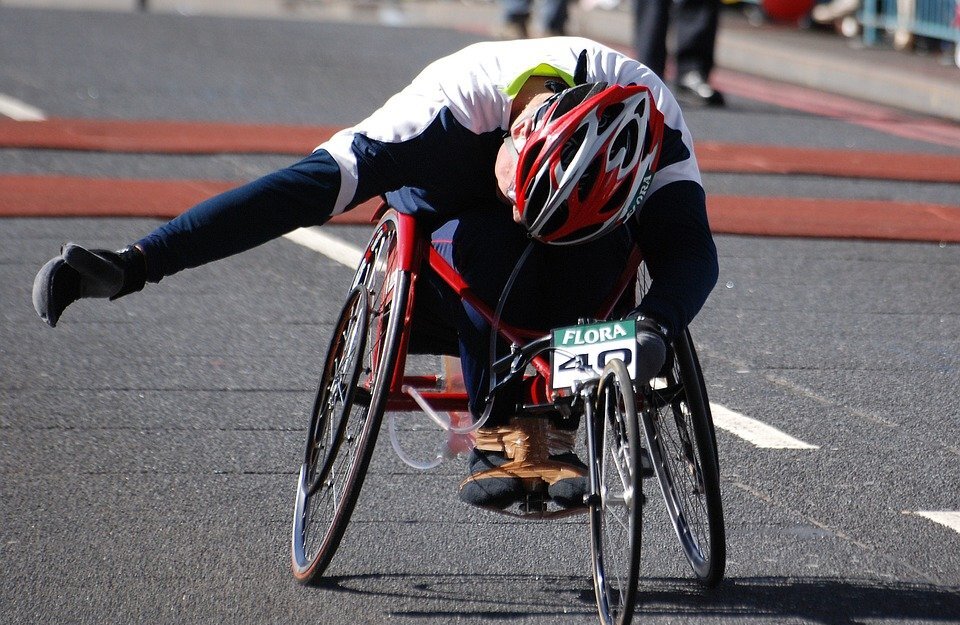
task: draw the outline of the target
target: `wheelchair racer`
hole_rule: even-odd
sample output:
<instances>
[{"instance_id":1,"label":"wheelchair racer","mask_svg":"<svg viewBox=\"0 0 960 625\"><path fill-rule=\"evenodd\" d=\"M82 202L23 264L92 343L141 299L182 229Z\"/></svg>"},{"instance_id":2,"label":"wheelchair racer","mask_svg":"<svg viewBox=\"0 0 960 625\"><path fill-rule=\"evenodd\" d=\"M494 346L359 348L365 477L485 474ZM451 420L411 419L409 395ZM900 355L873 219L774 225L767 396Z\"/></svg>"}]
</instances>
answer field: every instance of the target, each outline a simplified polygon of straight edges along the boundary
<instances>
[{"instance_id":1,"label":"wheelchair racer","mask_svg":"<svg viewBox=\"0 0 960 625\"><path fill-rule=\"evenodd\" d=\"M120 251L89 250L70 242L38 271L32 300L39 315L53 328L68 305L81 298L118 299L180 271L250 249L300 227L318 225L380 194L395 208L415 215L435 246L489 306L496 307L504 287L531 239L535 241L503 303L504 322L543 331L594 316L622 273L632 247L639 244L651 276L651 287L629 316L638 318L638 373L644 380L654 377L664 363L667 345L697 314L718 279L717 255L707 220L704 193L690 134L675 99L658 77L642 64L596 42L572 36L543 39L478 43L431 63L406 87L365 120L334 135L301 161L202 202ZM517 388L502 389L469 457L469 475L459 486L459 497L469 504L502 509L525 498L524 480L499 470L520 453L541 466L550 497L563 507L582 506L587 487L585 466L573 451L577 423L555 417L515 417ZM454 330L472 413L482 414L489 388L490 328L484 318L429 275L417 295L413 342L430 351L430 340L415 329L421 317Z\"/></svg>"}]
</instances>

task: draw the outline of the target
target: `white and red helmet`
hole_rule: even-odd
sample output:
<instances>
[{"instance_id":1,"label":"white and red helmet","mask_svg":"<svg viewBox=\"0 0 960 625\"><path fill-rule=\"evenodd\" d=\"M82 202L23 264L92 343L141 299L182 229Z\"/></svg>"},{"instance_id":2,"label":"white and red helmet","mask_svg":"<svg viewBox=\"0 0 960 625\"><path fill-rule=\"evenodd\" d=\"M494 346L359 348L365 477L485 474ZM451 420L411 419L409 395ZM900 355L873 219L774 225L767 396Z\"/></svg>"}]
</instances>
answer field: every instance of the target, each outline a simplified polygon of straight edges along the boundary
<instances>
[{"instance_id":1,"label":"white and red helmet","mask_svg":"<svg viewBox=\"0 0 960 625\"><path fill-rule=\"evenodd\" d=\"M654 97L646 87L590 83L567 89L552 97L535 113L532 128L519 152L516 173L516 204L521 222L533 238L545 243L563 245L580 243L597 238L623 223L639 206L649 186L660 155L663 135L663 116L656 107Z\"/></svg>"}]
</instances>

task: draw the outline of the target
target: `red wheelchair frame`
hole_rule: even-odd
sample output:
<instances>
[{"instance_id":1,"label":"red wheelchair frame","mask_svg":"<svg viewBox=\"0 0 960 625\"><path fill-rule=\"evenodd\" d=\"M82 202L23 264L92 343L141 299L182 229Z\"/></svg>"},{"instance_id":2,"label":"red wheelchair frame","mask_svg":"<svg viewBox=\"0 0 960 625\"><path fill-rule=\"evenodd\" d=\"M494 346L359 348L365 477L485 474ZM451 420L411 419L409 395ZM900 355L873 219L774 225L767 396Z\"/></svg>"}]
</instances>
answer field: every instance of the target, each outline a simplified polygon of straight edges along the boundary
<instances>
[{"instance_id":1,"label":"red wheelchair frame","mask_svg":"<svg viewBox=\"0 0 960 625\"><path fill-rule=\"evenodd\" d=\"M402 250L393 269L408 272L411 277L409 299L414 302L417 281L421 273L420 267L428 266L460 299L474 307L492 327L496 327L500 336L514 345L520 345L545 334L544 330L532 330L518 327L495 319L495 311L480 299L454 268L433 247L428 237L421 234L415 219L412 215L391 211L386 218L397 219L398 249ZM387 411L403 411L418 410L419 406L404 389L409 387L417 390L422 398L435 409L445 411L463 411L467 409L467 395L463 390L437 389L444 386L443 376L406 376L404 371L412 326L413 304L407 304L396 367L391 380L386 407ZM634 247L626 264L627 268L597 314L598 319L607 319L615 309L625 307L624 297L635 279L642 257L638 248ZM526 398L535 404L548 402L551 373L549 360L538 355L531 363L537 372L536 378L527 385L530 395ZM631 293L628 301L633 302Z\"/></svg>"},{"instance_id":2,"label":"red wheelchair frame","mask_svg":"<svg viewBox=\"0 0 960 625\"><path fill-rule=\"evenodd\" d=\"M543 333L504 323L434 248L413 217L384 206L334 330L311 415L305 456L298 480L292 536L292 565L294 576L303 583L317 583L336 552L350 518L371 458L385 411L467 411L468 399L465 389L452 386L440 375L406 375L417 283L429 269L460 298L472 305L525 360L513 373L520 375L528 364L536 373L524 377L524 408L557 405L559 395L550 388L551 364L545 355ZM699 581L710 587L721 581L725 564L725 543L715 436L701 371L688 329L672 340L671 354L659 378L640 384L632 382L622 361L616 358L572 397L584 417L591 493L585 503L590 513L595 586L601 622L625 625L631 618L636 595L640 540L641 478L655 474L684 554ZM608 555L606 509L625 506L629 509L624 579L608 580L603 561L616 559ZM637 294L628 288L636 282L642 257L634 248L624 271L596 317L603 319L630 308ZM606 501L607 462L619 463L627 455L626 463L608 469L613 480L629 478L612 501ZM652 466L640 470L644 454Z\"/></svg>"}]
</instances>

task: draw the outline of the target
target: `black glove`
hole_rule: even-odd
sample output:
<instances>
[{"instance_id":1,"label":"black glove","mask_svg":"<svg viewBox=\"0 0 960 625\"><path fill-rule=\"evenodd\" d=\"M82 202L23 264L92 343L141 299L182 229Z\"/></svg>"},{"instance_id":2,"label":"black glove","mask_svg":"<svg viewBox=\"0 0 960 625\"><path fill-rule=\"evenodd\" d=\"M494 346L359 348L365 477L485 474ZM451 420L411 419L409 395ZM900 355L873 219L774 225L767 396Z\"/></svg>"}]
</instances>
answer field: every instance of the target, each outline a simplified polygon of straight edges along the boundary
<instances>
[{"instance_id":1,"label":"black glove","mask_svg":"<svg viewBox=\"0 0 960 625\"><path fill-rule=\"evenodd\" d=\"M36 275L32 296L34 307L40 317L54 328L64 309L77 299L93 297L114 299L142 289L145 283L146 273L145 259L142 252L133 246L116 252L98 249L90 250L68 242L61 250L61 254L47 262Z\"/></svg>"},{"instance_id":2,"label":"black glove","mask_svg":"<svg viewBox=\"0 0 960 625\"><path fill-rule=\"evenodd\" d=\"M663 326L652 319L640 315L636 319L637 359L637 382L644 384L659 374L665 362L667 353L667 331Z\"/></svg>"}]
</instances>

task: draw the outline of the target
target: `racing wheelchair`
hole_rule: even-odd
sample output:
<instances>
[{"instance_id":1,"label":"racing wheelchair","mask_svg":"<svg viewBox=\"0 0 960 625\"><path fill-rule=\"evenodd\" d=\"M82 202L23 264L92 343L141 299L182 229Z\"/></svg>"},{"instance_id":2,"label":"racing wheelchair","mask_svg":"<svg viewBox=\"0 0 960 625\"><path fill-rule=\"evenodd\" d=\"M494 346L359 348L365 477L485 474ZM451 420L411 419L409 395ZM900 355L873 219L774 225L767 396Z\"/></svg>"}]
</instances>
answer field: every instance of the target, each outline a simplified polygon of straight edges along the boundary
<instances>
[{"instance_id":1,"label":"racing wheelchair","mask_svg":"<svg viewBox=\"0 0 960 625\"><path fill-rule=\"evenodd\" d=\"M414 217L383 206L334 329L311 412L304 457L298 476L292 532L292 571L300 583L318 583L336 553L355 506L386 413L421 410L452 435L468 435L483 422L463 425L445 414L466 411L467 396L463 389L445 385L443 375L413 375L406 372L418 278L428 269L485 316L512 350L491 365L499 379L521 379L524 390L520 415L553 411L580 416L590 490L581 507L559 510L534 486L529 499L507 513L543 519L580 512L588 514L594 586L601 623L623 625L631 621L638 590L644 478L656 479L683 552L696 578L708 588L721 582L725 565L725 538L715 434L700 366L687 329L673 340L665 366L653 381L632 380L630 369L636 347L634 321L586 322L545 335L500 322L497 311L484 304L421 232ZM597 319L606 319L645 289L646 280L637 249ZM423 469L440 463L442 452L434 462L418 466Z\"/></svg>"}]
</instances>

